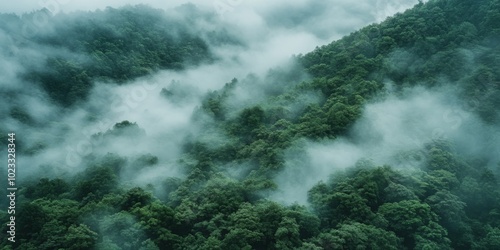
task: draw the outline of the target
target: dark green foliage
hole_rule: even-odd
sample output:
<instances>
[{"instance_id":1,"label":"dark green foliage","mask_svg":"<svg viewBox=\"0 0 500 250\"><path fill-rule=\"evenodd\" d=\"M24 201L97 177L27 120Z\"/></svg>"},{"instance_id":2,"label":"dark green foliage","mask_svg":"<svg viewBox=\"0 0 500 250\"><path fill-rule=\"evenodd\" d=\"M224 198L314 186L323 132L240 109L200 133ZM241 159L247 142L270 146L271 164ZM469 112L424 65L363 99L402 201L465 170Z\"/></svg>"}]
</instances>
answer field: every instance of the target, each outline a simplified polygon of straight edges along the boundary
<instances>
[{"instance_id":1,"label":"dark green foliage","mask_svg":"<svg viewBox=\"0 0 500 250\"><path fill-rule=\"evenodd\" d=\"M48 71L39 72L32 72L28 73L27 78L32 81L36 82L40 82L45 91L49 94L52 99L65 106L68 106L79 100L84 100L92 87L91 79L88 75L84 67L74 61L61 58L51 58L46 61Z\"/></svg>"},{"instance_id":2,"label":"dark green foliage","mask_svg":"<svg viewBox=\"0 0 500 250\"><path fill-rule=\"evenodd\" d=\"M456 249L470 249L487 236L488 231L474 231L475 227L485 228L474 223L481 221L487 225L496 225L492 219L485 220L487 212L494 219L497 213L495 206L499 206L498 184L491 184L497 187L488 191L483 189L484 184L479 184L478 180L482 178L490 179L489 183L496 183L491 177L489 170L483 168L476 174L469 173L469 177L459 179L451 172L444 170L429 170L413 172L408 175L397 172L388 167L370 168L361 168L348 172L347 176L340 176L328 184L320 183L310 190L309 197L316 211L320 216L323 227L334 227L342 224L356 222L368 224L387 231L394 232L399 239L401 244L409 248ZM337 239L328 234L324 234L315 240L315 244L336 244ZM445 154L450 159L444 162L461 162L460 157L448 147ZM466 171L470 168L467 163L462 162L463 167L456 172ZM429 146L435 148L442 147L443 142L438 142ZM489 199L494 196L496 201ZM427 155L428 160L433 158Z\"/></svg>"},{"instance_id":3,"label":"dark green foliage","mask_svg":"<svg viewBox=\"0 0 500 250\"><path fill-rule=\"evenodd\" d=\"M144 154L146 155L142 155L139 157L132 163L133 167L138 168L136 169L141 169L141 168L153 166L157 164L159 159L155 156L150 154Z\"/></svg>"},{"instance_id":4,"label":"dark green foliage","mask_svg":"<svg viewBox=\"0 0 500 250\"><path fill-rule=\"evenodd\" d=\"M432 234L438 233L437 239L446 242L450 241L446 238L446 233L441 233L446 231L438 225L436 225L437 217L431 210L430 206L414 200L410 200L408 201L403 201L395 203L386 203L379 208L378 212L388 223L388 229L397 233L397 235L403 238L406 246L414 247L415 243L415 237L423 237L419 235L428 232ZM432 241L432 239L424 239L427 240ZM436 232L433 230L439 230Z\"/></svg>"},{"instance_id":5,"label":"dark green foliage","mask_svg":"<svg viewBox=\"0 0 500 250\"><path fill-rule=\"evenodd\" d=\"M16 228L18 232L22 232L22 238L27 239L35 239L44 226L49 220L49 219L45 212L41 206L35 203L28 203L20 207L16 212L19 219L15 223L19 225Z\"/></svg>"},{"instance_id":6,"label":"dark green foliage","mask_svg":"<svg viewBox=\"0 0 500 250\"><path fill-rule=\"evenodd\" d=\"M113 170L111 166L94 166L87 169L79 179L74 190L74 194L76 199L84 201L99 199L103 197L104 195L109 193L115 189L117 184L117 177Z\"/></svg>"},{"instance_id":7,"label":"dark green foliage","mask_svg":"<svg viewBox=\"0 0 500 250\"><path fill-rule=\"evenodd\" d=\"M124 195L123 199L121 203L121 209L124 210L128 211L133 208L138 206L141 207L146 205L150 203L152 199L152 195L137 187L130 190L126 193Z\"/></svg>"},{"instance_id":8,"label":"dark green foliage","mask_svg":"<svg viewBox=\"0 0 500 250\"><path fill-rule=\"evenodd\" d=\"M105 10L91 13L76 13L72 15L57 15L48 19L48 25L58 32L48 32L37 29L35 34L29 38L43 46L65 49L73 53L84 53L85 57L72 56L66 57L50 55L46 60L44 68L37 66L32 66L27 62L31 69L25 74L25 78L39 83L53 99L64 106L69 106L80 100L85 100L92 86L93 80L125 82L151 73L161 69L170 69L179 70L188 66L212 61L213 57L205 40L183 21L168 17L167 13L144 6L139 5L133 7L129 6L118 9L109 8ZM213 31L213 36L219 36L218 31ZM23 22L20 20L14 20L14 24ZM37 15L49 15L41 12ZM174 15L179 13L168 13ZM208 18L202 16L198 18ZM15 33L20 33L21 29Z\"/></svg>"},{"instance_id":9,"label":"dark green foliage","mask_svg":"<svg viewBox=\"0 0 500 250\"><path fill-rule=\"evenodd\" d=\"M33 125L34 124L34 120L33 119L24 109L17 107L13 107L10 111L10 116L23 124Z\"/></svg>"},{"instance_id":10,"label":"dark green foliage","mask_svg":"<svg viewBox=\"0 0 500 250\"><path fill-rule=\"evenodd\" d=\"M372 226L355 222L353 223L343 224L337 229L333 229L328 232L321 233L313 240L314 244L322 249L400 249L400 239L397 238L395 234L373 226Z\"/></svg>"},{"instance_id":11,"label":"dark green foliage","mask_svg":"<svg viewBox=\"0 0 500 250\"><path fill-rule=\"evenodd\" d=\"M70 185L61 179L56 179L50 180L46 178L41 178L37 184L31 185L27 187L24 193L27 198L32 199L42 198L42 197L50 199L57 199L60 195L70 191Z\"/></svg>"},{"instance_id":12,"label":"dark green foliage","mask_svg":"<svg viewBox=\"0 0 500 250\"><path fill-rule=\"evenodd\" d=\"M132 123L127 120L114 124L113 128L106 132L103 136L121 136L125 135L132 138L137 137L143 136L145 133L145 131L139 127L136 123Z\"/></svg>"},{"instance_id":13,"label":"dark green foliage","mask_svg":"<svg viewBox=\"0 0 500 250\"><path fill-rule=\"evenodd\" d=\"M69 227L67 233L65 241L67 249L80 250L92 248L96 243L98 238L98 234L89 229L87 225L81 224L77 226L73 226Z\"/></svg>"}]
</instances>

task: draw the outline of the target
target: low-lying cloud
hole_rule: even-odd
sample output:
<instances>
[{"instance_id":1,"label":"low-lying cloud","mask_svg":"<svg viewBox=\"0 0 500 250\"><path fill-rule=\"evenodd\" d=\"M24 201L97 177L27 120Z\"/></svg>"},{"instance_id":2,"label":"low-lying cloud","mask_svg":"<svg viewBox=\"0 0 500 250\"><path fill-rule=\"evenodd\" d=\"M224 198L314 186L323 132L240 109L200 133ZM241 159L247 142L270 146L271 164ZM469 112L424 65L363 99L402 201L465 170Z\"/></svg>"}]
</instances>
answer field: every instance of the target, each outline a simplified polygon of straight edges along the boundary
<instances>
[{"instance_id":1,"label":"low-lying cloud","mask_svg":"<svg viewBox=\"0 0 500 250\"><path fill-rule=\"evenodd\" d=\"M277 177L278 190L271 198L287 204L296 202L300 204L307 204L307 192L320 181L328 181L331 175L338 171L354 166L361 160L367 160L376 166L389 165L399 169L418 168L424 166L426 162L423 152L425 145L436 140L446 140L451 142L457 152L464 156L473 156L486 159L489 168L495 168L500 161L500 157L497 152L500 148L500 143L497 136L500 131L498 127L486 124L472 112L467 111L467 107L458 97L453 88L447 87L439 87L428 89L421 87L417 87L407 90L399 95L392 94L378 102L369 104L364 109L362 116L354 125L346 137L336 139L332 141L314 142L302 141L292 148L288 154L286 167ZM408 160L401 161L400 155L408 153L418 156Z\"/></svg>"},{"instance_id":2,"label":"low-lying cloud","mask_svg":"<svg viewBox=\"0 0 500 250\"><path fill-rule=\"evenodd\" d=\"M7 32L0 33L0 43L5 46L0 60L1 88L2 96L14 92L17 99L13 102L3 98L0 111L6 119L2 122L6 130L17 132L30 153L19 157L24 166L20 171L25 176L42 174L52 176L81 171L89 157L102 156L109 152L134 159L148 153L157 156L160 161L155 165L157 176L179 176L181 172L176 162L180 157L183 140L189 135L196 135L201 129L191 119L194 111L201 105L201 99L207 91L218 90L234 78L241 80L251 75L263 80L271 68L287 68L292 55L311 51L317 46L326 44L370 23L380 21L390 14L412 6L416 1L397 2L393 1L319 1L304 0L291 3L283 1L194 1L195 6L209 18L189 16L189 8L183 12L176 12L172 9L185 2L145 1L81 1L61 0L35 2L22 0L15 2L0 2L0 11L6 13L14 12L18 14L46 8L45 12L23 19L28 28L22 32L23 39ZM118 7L125 4L146 4L166 10L166 14L184 21L189 20L193 25L192 29L206 39L212 52L217 59L213 62L187 68L181 71L164 70L144 78L134 80L125 85L97 82L93 82L93 88L87 100L70 109L60 107L52 101L44 91L33 83L20 77L28 67L43 67L45 60L50 56L58 55L64 58L86 57L59 47L42 46L36 43L29 34L55 32L65 24L53 25L59 20L67 20L56 15L73 15L71 11L103 9L107 6ZM145 131L144 135L134 139L97 140L93 135L110 131L115 124L126 119ZM189 88L191 97L181 104L171 102L160 94L163 88L169 89L173 81ZM237 40L234 44L218 44L207 39L208 32L222 30ZM20 111L33 120L31 124L19 121L9 114L16 104ZM257 91L239 105L253 105L253 101L263 97L263 92ZM143 176L136 176L141 180L150 179ZM143 174L151 177L151 170ZM204 117L209 124L211 118Z\"/></svg>"}]
</instances>

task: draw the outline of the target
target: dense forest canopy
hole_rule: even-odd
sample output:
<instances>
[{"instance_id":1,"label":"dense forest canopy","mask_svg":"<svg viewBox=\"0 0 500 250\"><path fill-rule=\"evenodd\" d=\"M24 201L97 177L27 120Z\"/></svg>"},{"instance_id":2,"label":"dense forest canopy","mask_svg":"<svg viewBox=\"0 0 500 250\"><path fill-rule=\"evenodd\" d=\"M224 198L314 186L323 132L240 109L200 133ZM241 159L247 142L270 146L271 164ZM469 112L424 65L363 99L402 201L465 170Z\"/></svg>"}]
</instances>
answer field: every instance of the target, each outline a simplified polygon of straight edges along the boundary
<instances>
[{"instance_id":1,"label":"dense forest canopy","mask_svg":"<svg viewBox=\"0 0 500 250\"><path fill-rule=\"evenodd\" d=\"M212 88L214 65L227 63L224 48L244 49L250 46L233 30L219 26L218 16L189 4L167 11L142 5L54 15L44 27L26 37L22 30L23 23L48 9L23 15L0 14L1 63L13 61L3 81L1 114L7 119L0 130L4 143L10 130L18 132L19 184L16 217L17 233L15 243L2 236L0 243L2 249L381 249L500 249L500 80L500 0L429 0L377 23L369 25L311 52L292 56L288 61L261 74L249 72L243 77L228 77L222 87ZM10 215L2 208L0 216L2 222L8 222ZM244 66L243 60L231 58L235 65ZM201 77L192 75L192 69L200 69ZM0 206L8 208L8 200L2 199Z\"/></svg>"}]
</instances>

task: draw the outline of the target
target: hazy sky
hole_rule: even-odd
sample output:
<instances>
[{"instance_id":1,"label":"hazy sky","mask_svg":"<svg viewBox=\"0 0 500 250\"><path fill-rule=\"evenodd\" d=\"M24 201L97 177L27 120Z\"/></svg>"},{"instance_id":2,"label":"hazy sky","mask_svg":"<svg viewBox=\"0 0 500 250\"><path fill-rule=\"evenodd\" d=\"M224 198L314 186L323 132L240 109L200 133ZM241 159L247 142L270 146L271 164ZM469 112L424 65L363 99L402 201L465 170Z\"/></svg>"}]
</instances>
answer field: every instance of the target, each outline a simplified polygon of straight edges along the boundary
<instances>
[{"instance_id":1,"label":"hazy sky","mask_svg":"<svg viewBox=\"0 0 500 250\"><path fill-rule=\"evenodd\" d=\"M296 0L292 2L283 0L272 1L258 0L195 0L191 1L181 0L117 0L99 1L89 0L85 1L73 0L20 0L16 1L0 1L0 8L1 12L14 12L18 14L35 10L45 7L51 10L61 11L88 10L94 10L98 8L104 8L107 6L117 7L128 4L146 4L160 8L171 8L189 2L199 5L210 6L215 9L224 10L228 10L240 8L271 9L280 8L282 9L288 6L300 6L306 8L309 6L315 6L327 4L332 4L341 7L352 6L352 8L359 8L359 6L369 6L377 11L382 15L388 15L392 14L396 11L401 11L409 7L417 2L416 0L361 0L357 1L335 0L331 1L319 0Z\"/></svg>"},{"instance_id":2,"label":"hazy sky","mask_svg":"<svg viewBox=\"0 0 500 250\"><path fill-rule=\"evenodd\" d=\"M416 4L418 0L361 0L357 1L341 0L296 0L291 2L283 0L272 1L260 0L196 0L192 1L178 0L169 1L159 0L117 0L105 1L53 0L21 0L17 1L0 1L0 12L20 14L44 8L48 9L54 14L61 12L69 12L77 10L88 10L103 9L108 6L117 7L129 4L146 4L157 8L168 9L190 2L200 7L217 12L222 18L233 21L236 19L243 24L248 22L252 23L262 21L267 25L273 27L283 27L296 30L304 29L318 37L328 40L339 38L339 30L344 35L373 22L379 22L389 16L402 11Z\"/></svg>"},{"instance_id":3,"label":"hazy sky","mask_svg":"<svg viewBox=\"0 0 500 250\"><path fill-rule=\"evenodd\" d=\"M0 1L0 13L13 13L20 14L46 7L53 15L62 12L66 13L78 10L88 10L103 9L109 6L116 8L125 5L146 4L157 8L170 9L185 3L192 3L203 9L216 12L225 26L231 26L246 43L254 45L252 49L244 53L253 61L264 54L266 59L259 63L261 70L267 70L270 64L280 64L283 58L287 58L294 54L311 52L315 47L327 44L371 23L383 21L386 17L409 8L418 2L417 0L361 0L357 1L343 0L296 0L291 2L284 0L269 1L261 0L196 0L192 1L180 0L167 1L161 0L116 0L106 1L52 0L21 0L17 1ZM234 53L230 49L230 54Z\"/></svg>"}]
</instances>

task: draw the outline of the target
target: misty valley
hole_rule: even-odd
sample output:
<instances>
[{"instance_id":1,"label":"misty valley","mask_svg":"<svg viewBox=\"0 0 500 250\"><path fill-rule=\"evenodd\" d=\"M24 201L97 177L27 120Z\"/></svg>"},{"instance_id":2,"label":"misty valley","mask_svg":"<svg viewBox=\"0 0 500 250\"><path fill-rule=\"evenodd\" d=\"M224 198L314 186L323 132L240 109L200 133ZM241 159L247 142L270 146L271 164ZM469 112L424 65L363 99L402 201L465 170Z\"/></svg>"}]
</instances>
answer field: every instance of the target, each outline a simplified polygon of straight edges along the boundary
<instances>
[{"instance_id":1,"label":"misty valley","mask_svg":"<svg viewBox=\"0 0 500 250\"><path fill-rule=\"evenodd\" d=\"M47 249L128 249L132 250L189 249L500 249L500 34L500 0L357 1L276 1L216 1L207 3L177 3L176 7L160 8L145 1L141 4L63 11L72 1L20 13L0 10L0 113L1 117L0 136L3 157L0 220L3 225L0 249L38 250Z\"/></svg>"}]
</instances>

